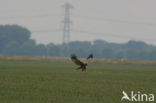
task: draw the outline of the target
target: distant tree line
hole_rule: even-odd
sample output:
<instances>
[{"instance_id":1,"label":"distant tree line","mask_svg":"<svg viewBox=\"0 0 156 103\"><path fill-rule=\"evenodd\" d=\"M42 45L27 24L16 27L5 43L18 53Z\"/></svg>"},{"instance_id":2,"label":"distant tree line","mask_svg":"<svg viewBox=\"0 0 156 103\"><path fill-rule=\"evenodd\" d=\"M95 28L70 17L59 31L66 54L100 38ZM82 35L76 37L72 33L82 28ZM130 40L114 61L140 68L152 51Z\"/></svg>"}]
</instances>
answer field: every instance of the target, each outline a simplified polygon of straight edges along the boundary
<instances>
[{"instance_id":1,"label":"distant tree line","mask_svg":"<svg viewBox=\"0 0 156 103\"><path fill-rule=\"evenodd\" d=\"M80 57L86 57L89 53L93 53L96 58L113 59L120 59L125 58L133 60L156 60L156 46L146 44L145 42L140 41L136 41L130 40L129 42L120 44L118 43L110 43L103 40L96 40L91 43L92 42L82 41L77 41L71 42L67 44L56 44L50 43L46 45L42 44L37 44L34 40L30 39L31 33L29 30L23 27L16 25L0 25L0 55L17 56L38 56L57 57L68 57L73 53L77 54Z\"/></svg>"}]
</instances>

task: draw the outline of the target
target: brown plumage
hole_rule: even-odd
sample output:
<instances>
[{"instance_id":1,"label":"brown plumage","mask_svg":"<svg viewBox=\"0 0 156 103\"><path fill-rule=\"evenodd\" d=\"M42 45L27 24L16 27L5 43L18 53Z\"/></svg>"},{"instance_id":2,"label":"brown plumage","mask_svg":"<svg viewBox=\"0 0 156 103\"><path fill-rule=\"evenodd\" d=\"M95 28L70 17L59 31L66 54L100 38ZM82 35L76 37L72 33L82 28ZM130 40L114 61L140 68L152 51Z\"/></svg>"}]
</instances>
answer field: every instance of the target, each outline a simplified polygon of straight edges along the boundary
<instances>
[{"instance_id":1,"label":"brown plumage","mask_svg":"<svg viewBox=\"0 0 156 103\"><path fill-rule=\"evenodd\" d=\"M93 54L91 54L86 58L86 62L85 63L79 60L75 54L72 54L71 57L71 59L75 64L81 66L75 69L77 70L82 69L82 71L86 71L86 67L88 64L88 60L93 58Z\"/></svg>"}]
</instances>

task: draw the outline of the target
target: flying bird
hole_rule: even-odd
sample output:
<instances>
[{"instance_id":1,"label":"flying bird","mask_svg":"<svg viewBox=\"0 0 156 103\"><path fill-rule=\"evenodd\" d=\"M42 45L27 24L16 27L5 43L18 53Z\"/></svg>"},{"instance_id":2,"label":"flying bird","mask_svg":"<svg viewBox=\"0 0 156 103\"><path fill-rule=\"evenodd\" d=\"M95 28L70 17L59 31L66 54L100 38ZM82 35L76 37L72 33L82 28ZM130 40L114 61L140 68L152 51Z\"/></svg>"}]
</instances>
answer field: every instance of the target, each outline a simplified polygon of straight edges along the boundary
<instances>
[{"instance_id":1,"label":"flying bird","mask_svg":"<svg viewBox=\"0 0 156 103\"><path fill-rule=\"evenodd\" d=\"M83 62L79 60L75 54L72 54L71 57L71 59L75 64L81 66L75 69L77 70L82 69L82 71L86 71L86 66L88 65L88 61L89 59L93 59L93 54L91 54L86 58L86 62Z\"/></svg>"}]
</instances>

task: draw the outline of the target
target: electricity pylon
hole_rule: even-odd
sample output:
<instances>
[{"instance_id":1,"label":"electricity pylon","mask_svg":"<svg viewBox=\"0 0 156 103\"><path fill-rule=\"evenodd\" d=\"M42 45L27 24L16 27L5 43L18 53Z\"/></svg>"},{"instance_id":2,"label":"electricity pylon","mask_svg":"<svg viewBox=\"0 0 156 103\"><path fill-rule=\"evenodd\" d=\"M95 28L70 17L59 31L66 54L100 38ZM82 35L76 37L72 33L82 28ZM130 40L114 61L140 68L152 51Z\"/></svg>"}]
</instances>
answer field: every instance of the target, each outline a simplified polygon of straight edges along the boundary
<instances>
[{"instance_id":1,"label":"electricity pylon","mask_svg":"<svg viewBox=\"0 0 156 103\"><path fill-rule=\"evenodd\" d=\"M68 3L67 3L63 5L63 8L65 8L65 13L63 23L64 23L63 32L63 37L62 40L63 38L62 42L66 44L70 42L70 23L71 25L70 16L70 9L74 7L70 4Z\"/></svg>"}]
</instances>

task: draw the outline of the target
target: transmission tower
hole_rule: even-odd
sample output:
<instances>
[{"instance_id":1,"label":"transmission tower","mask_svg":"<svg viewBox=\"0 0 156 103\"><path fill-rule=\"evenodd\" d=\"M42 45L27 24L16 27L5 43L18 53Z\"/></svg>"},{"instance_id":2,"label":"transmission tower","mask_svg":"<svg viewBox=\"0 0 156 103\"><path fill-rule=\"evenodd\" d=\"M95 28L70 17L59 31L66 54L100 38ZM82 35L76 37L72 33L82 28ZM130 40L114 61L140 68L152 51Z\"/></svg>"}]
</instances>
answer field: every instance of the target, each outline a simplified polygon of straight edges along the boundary
<instances>
[{"instance_id":1,"label":"transmission tower","mask_svg":"<svg viewBox=\"0 0 156 103\"><path fill-rule=\"evenodd\" d=\"M68 3L67 3L63 5L63 8L65 8L65 13L63 23L64 23L63 32L63 41L62 42L66 44L67 43L69 43L70 39L70 23L71 25L70 16L70 9L74 7L70 4Z\"/></svg>"}]
</instances>

